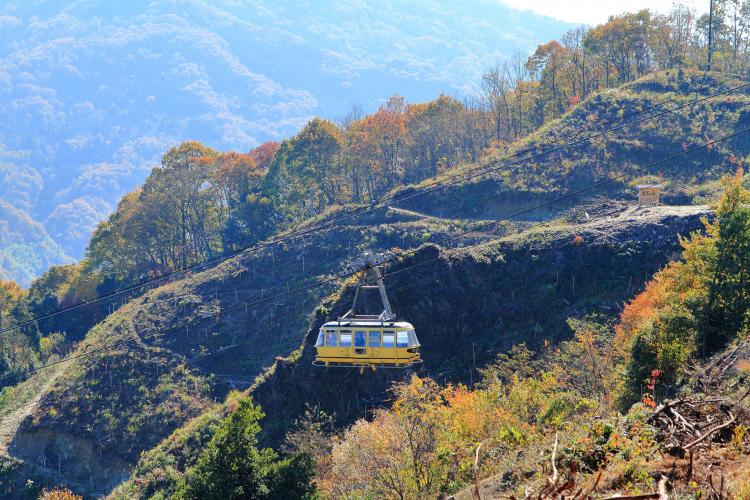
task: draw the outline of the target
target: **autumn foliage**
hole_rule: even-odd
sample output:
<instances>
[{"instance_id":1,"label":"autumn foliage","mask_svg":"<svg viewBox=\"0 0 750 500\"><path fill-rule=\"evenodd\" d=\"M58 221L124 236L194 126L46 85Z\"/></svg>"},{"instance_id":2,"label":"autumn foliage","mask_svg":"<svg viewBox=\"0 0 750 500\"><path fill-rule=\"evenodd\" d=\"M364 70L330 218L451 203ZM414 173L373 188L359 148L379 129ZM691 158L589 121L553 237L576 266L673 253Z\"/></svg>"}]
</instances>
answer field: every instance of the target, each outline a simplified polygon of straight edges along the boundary
<instances>
[{"instance_id":1,"label":"autumn foliage","mask_svg":"<svg viewBox=\"0 0 750 500\"><path fill-rule=\"evenodd\" d=\"M51 490L44 490L38 499L43 500L81 500L84 498L82 496L74 494L70 490L66 489L60 489L56 488Z\"/></svg>"},{"instance_id":2,"label":"autumn foliage","mask_svg":"<svg viewBox=\"0 0 750 500\"><path fill-rule=\"evenodd\" d=\"M726 191L716 210L717 219L713 222L705 221L705 232L693 234L682 241L682 259L671 263L653 277L641 293L625 306L616 329L615 347L629 356L627 382L626 401L638 400L648 391L648 400L655 400L660 393L657 378L665 391L678 381L689 361L712 354L746 331L745 319L750 309L746 283L750 270L746 249L750 243L750 211L747 206L750 195L743 185L742 170L735 177L724 180Z\"/></svg>"}]
</instances>

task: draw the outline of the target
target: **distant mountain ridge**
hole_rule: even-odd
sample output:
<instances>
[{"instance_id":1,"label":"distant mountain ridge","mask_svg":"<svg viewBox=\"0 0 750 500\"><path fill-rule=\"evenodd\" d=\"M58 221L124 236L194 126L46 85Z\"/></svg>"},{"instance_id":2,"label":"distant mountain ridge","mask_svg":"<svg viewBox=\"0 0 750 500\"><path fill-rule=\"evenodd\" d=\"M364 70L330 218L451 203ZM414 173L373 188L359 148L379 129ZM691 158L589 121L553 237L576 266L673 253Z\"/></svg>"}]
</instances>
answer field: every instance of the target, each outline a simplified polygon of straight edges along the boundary
<instances>
[{"instance_id":1,"label":"distant mountain ridge","mask_svg":"<svg viewBox=\"0 0 750 500\"><path fill-rule=\"evenodd\" d=\"M42 225L34 221L23 211L14 207L0 199L0 277L9 276L22 283L28 283L35 277L53 265L69 263L73 261L55 241L50 238Z\"/></svg>"},{"instance_id":2,"label":"distant mountain ridge","mask_svg":"<svg viewBox=\"0 0 750 500\"><path fill-rule=\"evenodd\" d=\"M486 0L474 0L456 5L450 2L363 1L353 6L346 2L205 2L200 0L111 3L81 0L62 8L48 0L12 2L0 7L0 112L5 119L0 122L0 198L39 224L62 252L24 240L33 261L57 263L81 256L91 232L112 210L121 196L141 183L165 149L184 140L197 139L215 148L245 151L269 139L280 139L296 132L315 114L333 118L344 115L355 103L370 112L396 92L415 102L430 99L442 92L464 95L478 84L483 70L517 51L526 53L541 41L565 32L569 25ZM31 266L32 274L5 269L1 275L26 283L45 269Z\"/></svg>"}]
</instances>

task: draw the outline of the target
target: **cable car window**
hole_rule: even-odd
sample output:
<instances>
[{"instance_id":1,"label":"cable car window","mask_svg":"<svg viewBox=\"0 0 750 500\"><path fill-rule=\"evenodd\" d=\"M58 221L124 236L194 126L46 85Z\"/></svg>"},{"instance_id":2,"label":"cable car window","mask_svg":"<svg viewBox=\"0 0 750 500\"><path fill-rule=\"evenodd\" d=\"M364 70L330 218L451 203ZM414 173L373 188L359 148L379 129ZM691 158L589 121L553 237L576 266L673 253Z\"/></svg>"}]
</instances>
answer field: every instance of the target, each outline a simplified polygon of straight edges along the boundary
<instances>
[{"instance_id":1,"label":"cable car window","mask_svg":"<svg viewBox=\"0 0 750 500\"><path fill-rule=\"evenodd\" d=\"M330 346L334 347L337 346L337 337L336 333L327 333L326 336L326 346Z\"/></svg>"},{"instance_id":2,"label":"cable car window","mask_svg":"<svg viewBox=\"0 0 750 500\"><path fill-rule=\"evenodd\" d=\"M395 345L395 337L394 333L385 333L384 331L383 338L383 347L394 347Z\"/></svg>"},{"instance_id":3,"label":"cable car window","mask_svg":"<svg viewBox=\"0 0 750 500\"><path fill-rule=\"evenodd\" d=\"M370 331L369 334L369 346L372 347L380 347L381 344L380 339L380 332L378 331Z\"/></svg>"},{"instance_id":4,"label":"cable car window","mask_svg":"<svg viewBox=\"0 0 750 500\"><path fill-rule=\"evenodd\" d=\"M352 334L350 333L341 333L340 338L340 346L343 347L351 347L352 343Z\"/></svg>"},{"instance_id":5,"label":"cable car window","mask_svg":"<svg viewBox=\"0 0 750 500\"><path fill-rule=\"evenodd\" d=\"M418 339L414 330L410 331L409 330L409 334L410 346L420 346Z\"/></svg>"},{"instance_id":6,"label":"cable car window","mask_svg":"<svg viewBox=\"0 0 750 500\"><path fill-rule=\"evenodd\" d=\"M356 331L355 333L354 342L354 346L357 347L365 347L366 345L366 332L364 331Z\"/></svg>"},{"instance_id":7,"label":"cable car window","mask_svg":"<svg viewBox=\"0 0 750 500\"><path fill-rule=\"evenodd\" d=\"M397 334L397 347L408 347L409 345L408 335L408 331L398 331Z\"/></svg>"},{"instance_id":8,"label":"cable car window","mask_svg":"<svg viewBox=\"0 0 750 500\"><path fill-rule=\"evenodd\" d=\"M315 346L317 347L321 347L324 345L325 335L323 330L320 330Z\"/></svg>"}]
</instances>

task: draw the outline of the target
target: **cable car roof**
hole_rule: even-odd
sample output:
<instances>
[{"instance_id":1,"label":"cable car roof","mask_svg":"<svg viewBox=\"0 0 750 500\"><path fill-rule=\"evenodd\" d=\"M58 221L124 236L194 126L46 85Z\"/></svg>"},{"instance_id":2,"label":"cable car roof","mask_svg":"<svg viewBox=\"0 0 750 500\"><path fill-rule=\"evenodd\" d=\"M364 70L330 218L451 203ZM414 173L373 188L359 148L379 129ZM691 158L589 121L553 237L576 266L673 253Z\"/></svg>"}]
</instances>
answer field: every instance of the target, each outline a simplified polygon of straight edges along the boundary
<instances>
[{"instance_id":1,"label":"cable car roof","mask_svg":"<svg viewBox=\"0 0 750 500\"><path fill-rule=\"evenodd\" d=\"M324 324L321 328L342 327L355 327L359 326L364 327L374 327L379 326L393 328L400 328L415 329L410 323L401 321L382 321L374 319L346 319L341 321L330 321Z\"/></svg>"}]
</instances>

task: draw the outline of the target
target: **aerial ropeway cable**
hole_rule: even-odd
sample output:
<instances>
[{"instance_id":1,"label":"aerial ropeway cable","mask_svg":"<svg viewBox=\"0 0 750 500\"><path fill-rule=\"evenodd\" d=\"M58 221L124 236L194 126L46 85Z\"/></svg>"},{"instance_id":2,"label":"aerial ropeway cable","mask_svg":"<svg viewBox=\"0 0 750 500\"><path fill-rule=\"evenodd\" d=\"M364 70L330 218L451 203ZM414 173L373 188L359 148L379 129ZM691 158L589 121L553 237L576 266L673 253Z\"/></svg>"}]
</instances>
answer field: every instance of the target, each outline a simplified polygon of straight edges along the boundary
<instances>
[{"instance_id":1,"label":"aerial ropeway cable","mask_svg":"<svg viewBox=\"0 0 750 500\"><path fill-rule=\"evenodd\" d=\"M262 242L254 244L237 251L201 262L154 277L135 284L124 287L96 298L80 302L22 322L4 330L6 332L17 330L25 326L68 312L138 290L150 285L163 284L169 279L221 263L251 250L255 251L317 232L358 217L455 185L531 160L565 149L625 128L629 126L647 121L684 109L720 96L750 87L750 83L743 83L648 115L586 136L527 156L528 150L519 150L499 160L500 165L480 169L449 179L436 179L422 185L422 190L401 197L375 202L367 206L356 209L339 217ZM625 118L636 116L652 109L663 107L664 102L629 114ZM571 136L576 137L589 130L592 124L586 124ZM736 76L732 75L716 85L725 83ZM508 163L504 162L522 155L524 156ZM558 144L562 139L557 139L551 143ZM604 124L612 123L605 120Z\"/></svg>"},{"instance_id":2,"label":"aerial ropeway cable","mask_svg":"<svg viewBox=\"0 0 750 500\"><path fill-rule=\"evenodd\" d=\"M699 145L641 167L635 168L615 177L609 178L567 194L514 213L497 220L483 222L467 231L452 235L444 239L441 243L445 243L460 237L481 227L487 227L560 201L618 180L630 175L636 174L673 160L713 146L719 143L750 133L750 127ZM154 329L153 333L146 335L141 334L138 338L126 339L119 339L103 346L97 347L86 345L78 353L33 369L29 373L38 372L52 366L76 359L85 358L96 353L120 347L126 347L137 341L144 341L155 338L167 331L183 328L193 323L162 329ZM359 271L351 270L283 292L265 297L254 301L224 309L217 312L217 317L224 317L231 312L243 310L290 295L328 284L354 275ZM427 265L439 259L439 257L407 265L387 274L381 274L381 279L396 275L419 266ZM420 249L416 249L401 253L383 261L375 267L381 267L394 259L416 254ZM531 225L531 227L544 224L544 220Z\"/></svg>"},{"instance_id":3,"label":"aerial ropeway cable","mask_svg":"<svg viewBox=\"0 0 750 500\"><path fill-rule=\"evenodd\" d=\"M616 181L628 176L643 172L654 167L710 147L745 134L750 133L750 127L718 138L679 152L644 166L630 169L621 174L600 181L580 189L516 212L497 220L487 221L479 224L466 231L448 236L442 243L459 238L482 227L489 227L496 224L553 204ZM242 310L292 294L308 290L352 276L360 271L348 271L292 289L247 303L227 308L216 313L216 317L222 317L231 312ZM79 353L31 370L30 373L39 371L48 367L90 355L105 350L128 345L137 339L120 339L109 344L86 351L90 346L85 346ZM439 259L434 258L428 260L408 265L385 275L380 274L381 278L395 275L418 266L426 265ZM416 254L420 249L414 249L397 255L391 255L371 267L378 268L392 261L397 257L404 257ZM141 335L139 339L141 341L156 337L165 331L175 328L166 328L145 336ZM546 223L541 221L530 226Z\"/></svg>"}]
</instances>

